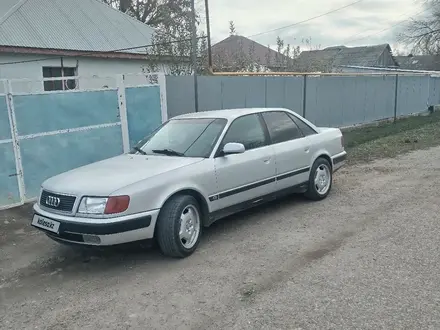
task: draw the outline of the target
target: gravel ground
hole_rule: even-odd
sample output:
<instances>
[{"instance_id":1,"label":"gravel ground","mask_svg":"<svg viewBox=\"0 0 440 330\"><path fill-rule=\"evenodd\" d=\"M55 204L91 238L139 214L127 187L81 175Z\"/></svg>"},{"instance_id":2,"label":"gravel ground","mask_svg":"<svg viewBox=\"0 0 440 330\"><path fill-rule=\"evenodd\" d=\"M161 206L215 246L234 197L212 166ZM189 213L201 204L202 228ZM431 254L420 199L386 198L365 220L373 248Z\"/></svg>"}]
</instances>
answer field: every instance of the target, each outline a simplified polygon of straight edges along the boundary
<instances>
[{"instance_id":1,"label":"gravel ground","mask_svg":"<svg viewBox=\"0 0 440 330\"><path fill-rule=\"evenodd\" d=\"M337 173L332 193L324 202L312 203L296 196L225 219L205 231L201 245L194 255L184 260L172 260L162 257L157 250L115 250L85 254L73 249L57 245L29 226L30 208L22 208L0 213L0 323L2 329L267 329L440 329L439 216L440 148L433 148L394 159L381 160L365 165L348 167Z\"/></svg>"}]
</instances>

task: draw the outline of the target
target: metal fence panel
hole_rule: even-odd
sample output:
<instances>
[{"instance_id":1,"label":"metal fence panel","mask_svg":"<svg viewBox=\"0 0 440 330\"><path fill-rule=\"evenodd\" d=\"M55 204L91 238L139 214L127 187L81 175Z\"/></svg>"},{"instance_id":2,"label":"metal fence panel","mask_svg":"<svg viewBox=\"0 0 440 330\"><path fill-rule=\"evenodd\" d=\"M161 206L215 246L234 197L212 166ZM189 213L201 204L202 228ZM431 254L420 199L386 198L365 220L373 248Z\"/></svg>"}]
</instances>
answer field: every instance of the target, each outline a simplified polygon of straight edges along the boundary
<instances>
[{"instance_id":1,"label":"metal fence panel","mask_svg":"<svg viewBox=\"0 0 440 330\"><path fill-rule=\"evenodd\" d=\"M52 176L74 168L117 155L122 153L122 134L120 124L117 92L109 90L89 91L70 93L39 94L14 96L14 107L23 169L24 183L26 190L26 200L38 196L39 187L44 180Z\"/></svg>"},{"instance_id":2,"label":"metal fence panel","mask_svg":"<svg viewBox=\"0 0 440 330\"><path fill-rule=\"evenodd\" d=\"M7 143L0 143L0 208L9 205L16 204L20 202L20 198L16 173L15 158L12 141Z\"/></svg>"},{"instance_id":3,"label":"metal fence panel","mask_svg":"<svg viewBox=\"0 0 440 330\"><path fill-rule=\"evenodd\" d=\"M182 114L194 112L195 111L194 94L194 86L193 81L194 81L192 76L167 76L166 79L167 105L168 113L168 117L171 118Z\"/></svg>"},{"instance_id":4,"label":"metal fence panel","mask_svg":"<svg viewBox=\"0 0 440 330\"><path fill-rule=\"evenodd\" d=\"M244 108L246 105L246 87L242 85L242 84L238 78L242 77L222 77L222 109Z\"/></svg>"},{"instance_id":5,"label":"metal fence panel","mask_svg":"<svg viewBox=\"0 0 440 330\"><path fill-rule=\"evenodd\" d=\"M0 140L12 139L11 138L11 133L9 121L7 105L6 100L6 96L1 96L0 94Z\"/></svg>"},{"instance_id":6,"label":"metal fence panel","mask_svg":"<svg viewBox=\"0 0 440 330\"><path fill-rule=\"evenodd\" d=\"M266 103L266 79L263 77L235 77L237 78L241 78L240 82L242 85L241 89L244 89L245 99L245 105L244 107L248 108L265 107Z\"/></svg>"},{"instance_id":7,"label":"metal fence panel","mask_svg":"<svg viewBox=\"0 0 440 330\"><path fill-rule=\"evenodd\" d=\"M8 205L20 203L20 197L18 184L14 150L12 140L7 103L6 95L0 95L0 208ZM4 86L1 83L0 86Z\"/></svg>"},{"instance_id":8,"label":"metal fence panel","mask_svg":"<svg viewBox=\"0 0 440 330\"><path fill-rule=\"evenodd\" d=\"M304 99L303 101L304 77L284 77L285 85L285 96L284 107L294 111L302 116L303 109L303 105Z\"/></svg>"},{"instance_id":9,"label":"metal fence panel","mask_svg":"<svg viewBox=\"0 0 440 330\"><path fill-rule=\"evenodd\" d=\"M156 85L157 86L137 87L131 87L125 89L128 124L129 138L131 147L161 125L162 121L160 99L160 87Z\"/></svg>"},{"instance_id":10,"label":"metal fence panel","mask_svg":"<svg viewBox=\"0 0 440 330\"><path fill-rule=\"evenodd\" d=\"M222 79L212 79L213 77L206 76L197 77L198 79L199 110L202 111L214 110L223 108L222 101ZM187 99L194 101L194 94L191 98L189 94Z\"/></svg>"},{"instance_id":11,"label":"metal fence panel","mask_svg":"<svg viewBox=\"0 0 440 330\"><path fill-rule=\"evenodd\" d=\"M357 77L345 76L326 76L322 77L307 77L306 102L306 118L319 126L333 126L337 127L353 125L388 118L393 116L394 102L394 81L393 77L379 76L361 76Z\"/></svg>"},{"instance_id":12,"label":"metal fence panel","mask_svg":"<svg viewBox=\"0 0 440 330\"><path fill-rule=\"evenodd\" d=\"M226 77L200 76L198 79L198 95L199 111L204 111L235 108L268 107L284 107L302 113L303 93L303 77L248 77L244 76L236 77ZM181 114L194 112L194 99L193 76L166 76L167 94L167 101L168 115L170 118Z\"/></svg>"},{"instance_id":13,"label":"metal fence panel","mask_svg":"<svg viewBox=\"0 0 440 330\"><path fill-rule=\"evenodd\" d=\"M58 135L40 136L30 139L20 141L24 177L24 181L26 189L26 199L30 199L37 196L42 182L50 177L75 168L118 155L123 154L121 126L111 126L67 133Z\"/></svg>"},{"instance_id":14,"label":"metal fence panel","mask_svg":"<svg viewBox=\"0 0 440 330\"><path fill-rule=\"evenodd\" d=\"M88 126L101 124L112 123L118 121L119 113L117 92L113 90L107 90L105 91L89 91L70 93L37 94L21 95L14 96L14 105L15 113L19 135L26 135Z\"/></svg>"},{"instance_id":15,"label":"metal fence panel","mask_svg":"<svg viewBox=\"0 0 440 330\"><path fill-rule=\"evenodd\" d=\"M166 117L166 103L164 89L165 75L158 74L159 84L126 87L122 74L113 79L117 85L117 89L85 90L42 92L31 94L22 92L16 93L13 89L13 81L4 81L5 92L10 93L10 99L0 94L0 208L20 204L37 197L42 183L47 178L80 166L122 154L129 146L130 139L137 140L143 137L160 125Z\"/></svg>"},{"instance_id":16,"label":"metal fence panel","mask_svg":"<svg viewBox=\"0 0 440 330\"><path fill-rule=\"evenodd\" d=\"M430 76L399 76L398 81L397 110L397 116L402 116L421 112L427 110L429 101L430 83Z\"/></svg>"},{"instance_id":17,"label":"metal fence panel","mask_svg":"<svg viewBox=\"0 0 440 330\"><path fill-rule=\"evenodd\" d=\"M439 105L440 103L440 77L430 77L429 86L430 86L429 99L429 105Z\"/></svg>"}]
</instances>

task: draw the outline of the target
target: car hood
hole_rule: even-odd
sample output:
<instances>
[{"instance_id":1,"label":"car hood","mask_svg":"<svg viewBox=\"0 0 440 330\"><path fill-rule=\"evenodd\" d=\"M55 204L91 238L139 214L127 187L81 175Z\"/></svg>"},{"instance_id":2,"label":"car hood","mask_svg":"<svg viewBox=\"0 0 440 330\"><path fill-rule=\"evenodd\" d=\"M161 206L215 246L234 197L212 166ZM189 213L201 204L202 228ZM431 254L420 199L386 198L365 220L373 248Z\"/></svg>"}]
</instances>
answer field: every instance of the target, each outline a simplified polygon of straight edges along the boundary
<instances>
[{"instance_id":1,"label":"car hood","mask_svg":"<svg viewBox=\"0 0 440 330\"><path fill-rule=\"evenodd\" d=\"M152 177L189 165L202 161L202 158L173 157L165 156L152 156L126 154L77 168L50 178L43 183L43 188L56 193L62 193L78 195L83 195L106 196L119 189L142 180Z\"/></svg>"}]
</instances>

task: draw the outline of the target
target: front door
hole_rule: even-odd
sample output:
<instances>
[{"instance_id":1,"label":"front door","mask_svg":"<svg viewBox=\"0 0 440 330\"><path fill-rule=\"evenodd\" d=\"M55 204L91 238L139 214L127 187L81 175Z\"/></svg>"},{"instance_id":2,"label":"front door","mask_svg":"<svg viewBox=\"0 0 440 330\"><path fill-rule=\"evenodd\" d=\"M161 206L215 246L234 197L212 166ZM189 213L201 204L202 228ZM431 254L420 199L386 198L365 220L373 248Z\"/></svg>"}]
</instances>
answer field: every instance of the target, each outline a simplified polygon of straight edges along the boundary
<instances>
[{"instance_id":1,"label":"front door","mask_svg":"<svg viewBox=\"0 0 440 330\"><path fill-rule=\"evenodd\" d=\"M225 144L231 142L242 143L245 147L245 152L240 154L232 154L223 156L217 154L215 160L215 168L218 188L218 192L210 199L215 199L215 207L212 209L222 209L242 203L252 201L258 202L259 197L272 193L275 189L275 162L273 148L269 143L268 135L262 125L262 118L257 114L252 114L236 118L227 131L218 149L222 150Z\"/></svg>"}]
</instances>

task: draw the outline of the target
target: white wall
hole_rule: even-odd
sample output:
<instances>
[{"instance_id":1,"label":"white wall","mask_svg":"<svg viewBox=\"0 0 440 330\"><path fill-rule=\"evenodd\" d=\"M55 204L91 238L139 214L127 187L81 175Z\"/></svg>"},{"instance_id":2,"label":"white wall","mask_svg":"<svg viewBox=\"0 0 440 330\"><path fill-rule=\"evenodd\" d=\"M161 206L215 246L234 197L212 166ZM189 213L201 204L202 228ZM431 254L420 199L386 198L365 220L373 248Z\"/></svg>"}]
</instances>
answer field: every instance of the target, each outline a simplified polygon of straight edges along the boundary
<instances>
[{"instance_id":1,"label":"white wall","mask_svg":"<svg viewBox=\"0 0 440 330\"><path fill-rule=\"evenodd\" d=\"M104 87L112 88L116 88L116 81L115 76L118 74L135 74L142 73L142 67L148 67L148 62L143 60L111 59L104 59L80 57L76 58L69 57L65 57L62 64L66 67L74 67L78 66L78 76L83 77L79 81L79 89L100 89ZM61 58L57 56L31 55L23 55L0 53L0 79L17 79L28 78L31 80L23 81L13 81L12 88L14 92L39 92L44 91L42 79L43 79L42 66L61 66ZM125 82L129 85L149 84L149 79L143 75L137 77L128 75ZM169 73L169 67L165 64L159 65L159 71ZM24 63L8 64L3 64L12 62L22 62ZM4 86L0 86L1 93ZM33 60L45 59L40 61ZM33 62L25 62L31 60Z\"/></svg>"}]
</instances>

